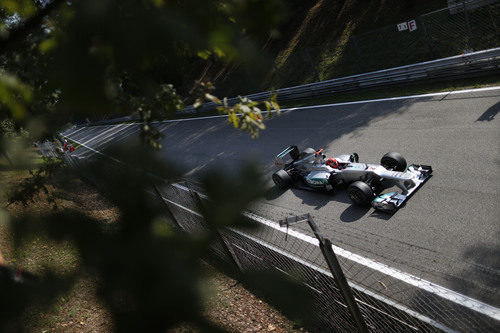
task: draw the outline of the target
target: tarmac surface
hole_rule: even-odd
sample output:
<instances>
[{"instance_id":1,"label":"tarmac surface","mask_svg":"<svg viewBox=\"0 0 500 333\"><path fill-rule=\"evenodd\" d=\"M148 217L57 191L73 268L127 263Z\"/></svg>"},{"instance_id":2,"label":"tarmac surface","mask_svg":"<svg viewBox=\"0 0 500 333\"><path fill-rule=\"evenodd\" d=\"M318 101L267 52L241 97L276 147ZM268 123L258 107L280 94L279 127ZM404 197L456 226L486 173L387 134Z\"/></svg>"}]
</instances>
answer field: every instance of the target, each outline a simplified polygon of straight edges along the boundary
<instances>
[{"instance_id":1,"label":"tarmac surface","mask_svg":"<svg viewBox=\"0 0 500 333\"><path fill-rule=\"evenodd\" d=\"M191 120L160 122L157 126L165 136L162 142L164 147L160 153L174 163L183 166L187 176L196 179L213 168L232 174L238 171L243 163L258 163L269 184L268 195L253 207L252 212L275 222L288 216L310 213L324 235L336 245L354 253L373 259L500 308L500 209L499 200L500 178L500 121L497 116L500 109L500 88L455 94L303 108L287 111L266 122L266 128L256 140L229 125L223 117L201 118ZM327 156L355 152L360 155L360 162L377 163L386 152L398 151L411 163L432 165L433 175L397 213L389 215L353 206L343 189L330 194L293 189L282 192L273 187L270 177L276 169L273 163L274 156L293 143L303 149L309 147L325 149ZM139 128L138 124L122 124L69 129L62 134L97 151L112 143L123 144L138 137ZM311 235L307 224L292 226ZM93 152L77 150L74 154L84 157Z\"/></svg>"}]
</instances>

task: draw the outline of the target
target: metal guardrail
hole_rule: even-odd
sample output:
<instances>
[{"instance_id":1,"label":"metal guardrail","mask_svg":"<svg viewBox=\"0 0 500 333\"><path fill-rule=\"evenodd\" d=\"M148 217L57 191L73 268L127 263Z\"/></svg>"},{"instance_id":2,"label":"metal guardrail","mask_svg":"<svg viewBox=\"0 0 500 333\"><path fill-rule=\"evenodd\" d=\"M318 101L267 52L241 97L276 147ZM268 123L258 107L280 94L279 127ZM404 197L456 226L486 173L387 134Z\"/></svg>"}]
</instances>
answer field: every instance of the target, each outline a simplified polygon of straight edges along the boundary
<instances>
[{"instance_id":1,"label":"metal guardrail","mask_svg":"<svg viewBox=\"0 0 500 333\"><path fill-rule=\"evenodd\" d=\"M350 36L342 40L335 40L315 45L307 43L305 47L281 52L277 55L272 69L254 72L252 64L242 62L224 76L223 80L213 82L217 88L216 96L234 96L251 94L253 92L280 89L308 83L316 82L419 63L454 56L460 54L500 47L500 0L450 0L447 7L416 16L415 13L408 17L406 22L402 19L396 24L391 24Z\"/></svg>"},{"instance_id":2,"label":"metal guardrail","mask_svg":"<svg viewBox=\"0 0 500 333\"><path fill-rule=\"evenodd\" d=\"M409 65L350 76L281 89L277 91L268 91L246 95L250 100L261 101L268 99L272 94L277 93L278 101L282 102L307 98L327 96L342 92L348 92L362 89L412 83L417 81L434 80L432 81L472 77L487 74L493 74L500 71L500 48L491 49L458 55L446 58ZM202 110L208 110L214 108L217 104L210 102L203 105ZM227 99L230 105L238 103L239 97ZM182 111L186 113L196 112L193 107L188 107Z\"/></svg>"},{"instance_id":3,"label":"metal guardrail","mask_svg":"<svg viewBox=\"0 0 500 333\"><path fill-rule=\"evenodd\" d=\"M45 142L35 142L35 146L39 149L40 153L45 157L50 158L56 158L60 157L57 152L57 149L52 143L48 141L43 141Z\"/></svg>"},{"instance_id":4,"label":"metal guardrail","mask_svg":"<svg viewBox=\"0 0 500 333\"><path fill-rule=\"evenodd\" d=\"M309 98L330 96L340 93L350 92L358 90L408 84L420 81L432 80L434 81L469 78L489 74L500 73L500 48L492 49L468 53L446 58L429 61L382 70L296 86L281 89L274 91L269 91L251 94L244 96L254 101L264 101L276 93L279 102L284 102ZM85 124L81 126L98 125L108 125L139 120L131 116L100 121L90 124ZM191 105L178 112L184 114L210 110L215 108L217 104L210 102L203 104L200 109L196 109ZM239 96L227 99L229 105L233 105L239 102Z\"/></svg>"},{"instance_id":5,"label":"metal guardrail","mask_svg":"<svg viewBox=\"0 0 500 333\"><path fill-rule=\"evenodd\" d=\"M264 218L249 212L242 213L254 227L250 228L228 227L215 230L218 235L209 246L208 253L222 262L231 265L243 272L267 270L296 278L309 290L308 299L312 306L310 327L313 331L356 332L359 328L346 302L337 274L329 270L329 263L322 249L335 254L338 266L342 267L344 277L351 290L353 300L357 305L360 318L367 325L360 331L377 332L458 332L462 331L493 332L498 324L495 313L491 314L471 306L465 306L460 299L455 299L456 293L446 289L433 290L427 286L428 281L409 276L397 276L407 274L377 262L375 267L370 267L360 261L359 256L334 245L325 239L323 249L316 230L316 237L292 226ZM181 184L155 184L154 191L149 191L152 204L165 211L166 220L188 234L198 234L214 229L205 220L198 208L209 199L193 184L186 180ZM85 172L80 175L103 192L107 191L106 180ZM83 172L82 164L87 161L67 152L63 158L68 165ZM105 172L112 173L117 161L110 159ZM418 280L410 282L409 277Z\"/></svg>"},{"instance_id":6,"label":"metal guardrail","mask_svg":"<svg viewBox=\"0 0 500 333\"><path fill-rule=\"evenodd\" d=\"M373 259L359 255L339 246L326 243L327 248L335 253L369 332L490 332L498 330L500 311L494 307ZM314 316L314 327L319 331L355 332L357 327L334 274L328 270L330 264L322 254L318 238L296 225L305 221L296 215L296 223L292 224L290 216L285 219L288 223L272 220L252 212L243 212L244 217L260 228L247 228L231 227L218 230L219 235L210 246L210 253L228 264L233 264L242 271L251 271L265 269L296 277L309 290ZM151 200L183 231L194 234L213 228L205 220L199 208L208 199L195 181L185 179L180 183L171 184L158 178L158 183L154 184ZM127 167L124 163L97 150L101 144L93 139L92 147L82 143L77 151L63 154L64 161L72 167L81 171L83 176L102 191L106 191L106 178L111 176L116 168ZM81 166L96 155L106 158L107 163L99 177L84 171ZM62 133L63 137L72 140L73 133ZM103 127L102 132L109 130Z\"/></svg>"}]
</instances>

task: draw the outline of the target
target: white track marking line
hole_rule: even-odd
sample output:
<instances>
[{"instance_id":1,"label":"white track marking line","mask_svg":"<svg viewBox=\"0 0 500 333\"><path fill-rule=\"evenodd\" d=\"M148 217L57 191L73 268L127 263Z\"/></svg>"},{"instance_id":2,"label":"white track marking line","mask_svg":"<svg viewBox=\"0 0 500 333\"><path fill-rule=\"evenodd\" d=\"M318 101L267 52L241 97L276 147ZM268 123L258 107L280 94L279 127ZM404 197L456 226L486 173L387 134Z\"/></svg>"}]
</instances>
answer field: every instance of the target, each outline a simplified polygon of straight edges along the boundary
<instances>
[{"instance_id":1,"label":"white track marking line","mask_svg":"<svg viewBox=\"0 0 500 333\"><path fill-rule=\"evenodd\" d=\"M449 289L438 285L423 279L371 259L366 258L341 248L337 246L333 245L334 252L340 256L399 280L463 306L488 316L496 320L500 320L500 309ZM317 239L294 230L284 227L280 227L278 223L269 220L252 213L245 212L244 215L283 233L288 233L289 236L293 236L313 245L318 246L319 244ZM177 184L172 185L186 191L190 191L187 187Z\"/></svg>"},{"instance_id":2,"label":"white track marking line","mask_svg":"<svg viewBox=\"0 0 500 333\"><path fill-rule=\"evenodd\" d=\"M123 164L123 162L113 157L107 155L87 145L83 143L61 134L61 136L65 137L65 138L69 139L74 142L83 147L98 154L109 158L118 163Z\"/></svg>"},{"instance_id":3,"label":"white track marking line","mask_svg":"<svg viewBox=\"0 0 500 333\"><path fill-rule=\"evenodd\" d=\"M318 105L298 107L279 110L285 112L297 110L302 110L314 108L318 108L349 105L379 102L399 100L432 97L461 94L475 92L479 92L500 90L500 86L490 87L449 91L417 95L413 95L394 97L366 100L346 102ZM157 121L151 122L156 124L188 121L221 118L226 118L228 115L214 115L216 116L197 117L178 119ZM134 122L135 123L118 124L96 125L90 127L98 127L118 125L138 124ZM263 114L272 113L277 113L273 110L271 111L262 111Z\"/></svg>"},{"instance_id":4,"label":"white track marking line","mask_svg":"<svg viewBox=\"0 0 500 333\"><path fill-rule=\"evenodd\" d=\"M440 323L420 313L419 313L381 295L375 293L349 280L348 284L353 288L402 311L445 332L457 332ZM325 275L333 278L331 272L324 269L304 260L278 248L273 245L246 233L242 231L229 227L228 229L244 237L249 239L274 251L304 265ZM319 243L317 239L302 234L292 230L288 230L288 235L307 241L315 246L319 247ZM166 201L199 217L202 217L202 215L180 204L161 196ZM285 233L287 228L277 227L276 229L276 223L269 221L265 225L273 224L273 228ZM173 186L185 191L190 191L189 188L179 184L172 184ZM246 216L254 220L257 215L249 213L245 213ZM198 193L202 198L207 198L204 194ZM263 218L259 217L257 221L262 222ZM336 251L337 247L333 246ZM300 234L300 238L296 236ZM399 319L393 318L399 321ZM407 323L401 322L407 325ZM376 309L378 311L382 310Z\"/></svg>"},{"instance_id":5,"label":"white track marking line","mask_svg":"<svg viewBox=\"0 0 500 333\"><path fill-rule=\"evenodd\" d=\"M394 97L377 99L357 101L336 103L320 105L312 106L306 106L288 109L284 109L283 111L287 111L307 109L316 108L336 106L350 105L368 103L389 101L409 99L423 98L432 97L461 94L475 92L491 91L500 90L500 86L496 87L491 87L472 89L453 91L442 92L425 94L417 95L413 95Z\"/></svg>"},{"instance_id":6,"label":"white track marking line","mask_svg":"<svg viewBox=\"0 0 500 333\"><path fill-rule=\"evenodd\" d=\"M85 129L85 127L79 127L77 128L71 128L67 129L64 133L66 133L66 135L73 135L82 130L83 129Z\"/></svg>"},{"instance_id":7,"label":"white track marking line","mask_svg":"<svg viewBox=\"0 0 500 333\"><path fill-rule=\"evenodd\" d=\"M120 140L124 139L129 136L129 135L137 129L133 128L132 127L132 132L130 133L125 132L130 128L131 128L130 124L126 124L128 125L118 129L117 128L117 132L113 132L106 136L101 139L97 144L98 146L102 146L116 139L117 140L115 143ZM114 136L110 135L112 134L116 134ZM137 125L139 124L134 124Z\"/></svg>"},{"instance_id":8,"label":"white track marking line","mask_svg":"<svg viewBox=\"0 0 500 333\"><path fill-rule=\"evenodd\" d=\"M118 133L122 130L125 129L131 125L132 124L128 124L124 126L123 127L121 123L117 125L110 125L109 124L110 128L93 137L88 140L85 141L86 144L93 141L101 142L106 139ZM96 139L100 138L100 140Z\"/></svg>"},{"instance_id":9,"label":"white track marking line","mask_svg":"<svg viewBox=\"0 0 500 333\"><path fill-rule=\"evenodd\" d=\"M450 95L454 95L475 92L479 92L500 90L500 86L493 87L488 87L482 88L451 91L432 93L417 95L413 95L394 97L377 99L356 101L327 104L319 105L298 107L280 110L283 112L298 110L302 110L314 108L320 108L337 106L352 105L358 104L379 102L399 100L410 99L433 97ZM219 118L226 118L228 115L214 115L216 116L198 117L189 118L157 121L153 123L165 123L180 122L196 120L201 120ZM263 111L262 114L268 113L268 111ZM274 109L271 113L275 113Z\"/></svg>"},{"instance_id":10,"label":"white track marking line","mask_svg":"<svg viewBox=\"0 0 500 333\"><path fill-rule=\"evenodd\" d=\"M343 257L392 277L446 299L450 301L492 318L496 320L500 320L500 309L456 292L428 281L381 263L361 256L336 246L333 246L334 252ZM244 213L249 217L281 232L288 232L288 234L314 245L318 245L318 241L314 238L293 230L287 230L276 223L259 216L252 213ZM74 141L82 146L104 156L108 156L97 150L75 140ZM177 184L172 184L178 188L189 191L187 187ZM115 161L124 163L112 157L109 157Z\"/></svg>"},{"instance_id":11,"label":"white track marking line","mask_svg":"<svg viewBox=\"0 0 500 333\"><path fill-rule=\"evenodd\" d=\"M445 332L457 332L426 316L408 308L381 295L375 293L353 282L348 281L348 284L353 288L389 305L394 307L404 312ZM330 272L293 255L259 239L233 228L227 228L232 231L259 244L264 246L303 265L332 278L334 277ZM391 317L408 326L408 324L392 316ZM381 312L381 309L374 309ZM356 299L360 302L365 303L358 299ZM177 204L175 205L179 206L181 205Z\"/></svg>"}]
</instances>

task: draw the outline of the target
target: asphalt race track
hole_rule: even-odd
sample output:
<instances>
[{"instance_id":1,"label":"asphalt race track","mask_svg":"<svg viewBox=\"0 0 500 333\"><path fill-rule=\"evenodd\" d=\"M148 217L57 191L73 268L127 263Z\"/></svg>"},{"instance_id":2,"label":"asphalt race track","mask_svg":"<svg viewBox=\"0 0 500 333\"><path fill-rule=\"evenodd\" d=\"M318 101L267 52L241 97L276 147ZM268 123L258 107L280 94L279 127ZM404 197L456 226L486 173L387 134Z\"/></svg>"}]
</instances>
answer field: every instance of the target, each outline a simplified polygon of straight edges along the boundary
<instances>
[{"instance_id":1,"label":"asphalt race track","mask_svg":"<svg viewBox=\"0 0 500 333\"><path fill-rule=\"evenodd\" d=\"M392 216L352 206L344 190L329 194L300 190L277 191L269 180L270 190L265 198L256 204L252 211L260 216L275 221L291 215L310 213L325 236L331 239L334 244L354 253L373 259L497 307L500 307L500 211L499 207L500 171L500 121L497 116L500 109L500 88L463 93L327 106L302 108L284 112L266 123L267 128L256 141L228 125L223 117L163 122L157 125L165 136L161 154L185 168L187 176L195 179L214 167L234 174L242 163L258 162L268 180L275 169L272 158L290 144L295 144L301 147L325 148L327 155L358 152L361 162L379 163L381 156L390 150L400 152L409 163L428 164L434 168L433 177L419 189L403 208ZM122 124L68 129L64 135L97 151L112 143L124 144L129 140L136 140L139 129L136 124ZM92 150L77 150L74 154L82 157L92 154ZM293 227L310 234L307 225L297 225Z\"/></svg>"}]
</instances>

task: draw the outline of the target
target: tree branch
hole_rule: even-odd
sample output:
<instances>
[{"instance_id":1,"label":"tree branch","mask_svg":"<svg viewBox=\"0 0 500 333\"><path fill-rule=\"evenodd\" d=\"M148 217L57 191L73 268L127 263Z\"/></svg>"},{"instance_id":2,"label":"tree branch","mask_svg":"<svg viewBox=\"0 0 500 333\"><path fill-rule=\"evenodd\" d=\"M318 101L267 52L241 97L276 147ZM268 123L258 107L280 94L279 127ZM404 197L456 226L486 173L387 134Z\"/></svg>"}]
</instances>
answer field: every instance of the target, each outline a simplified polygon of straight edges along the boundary
<instances>
[{"instance_id":1,"label":"tree branch","mask_svg":"<svg viewBox=\"0 0 500 333\"><path fill-rule=\"evenodd\" d=\"M7 37L0 40L0 54L4 54L6 52L11 50L20 42L25 39L30 32L36 28L40 26L44 18L58 8L66 0L54 0L48 4L34 15L27 20L21 25L10 31Z\"/></svg>"}]
</instances>

